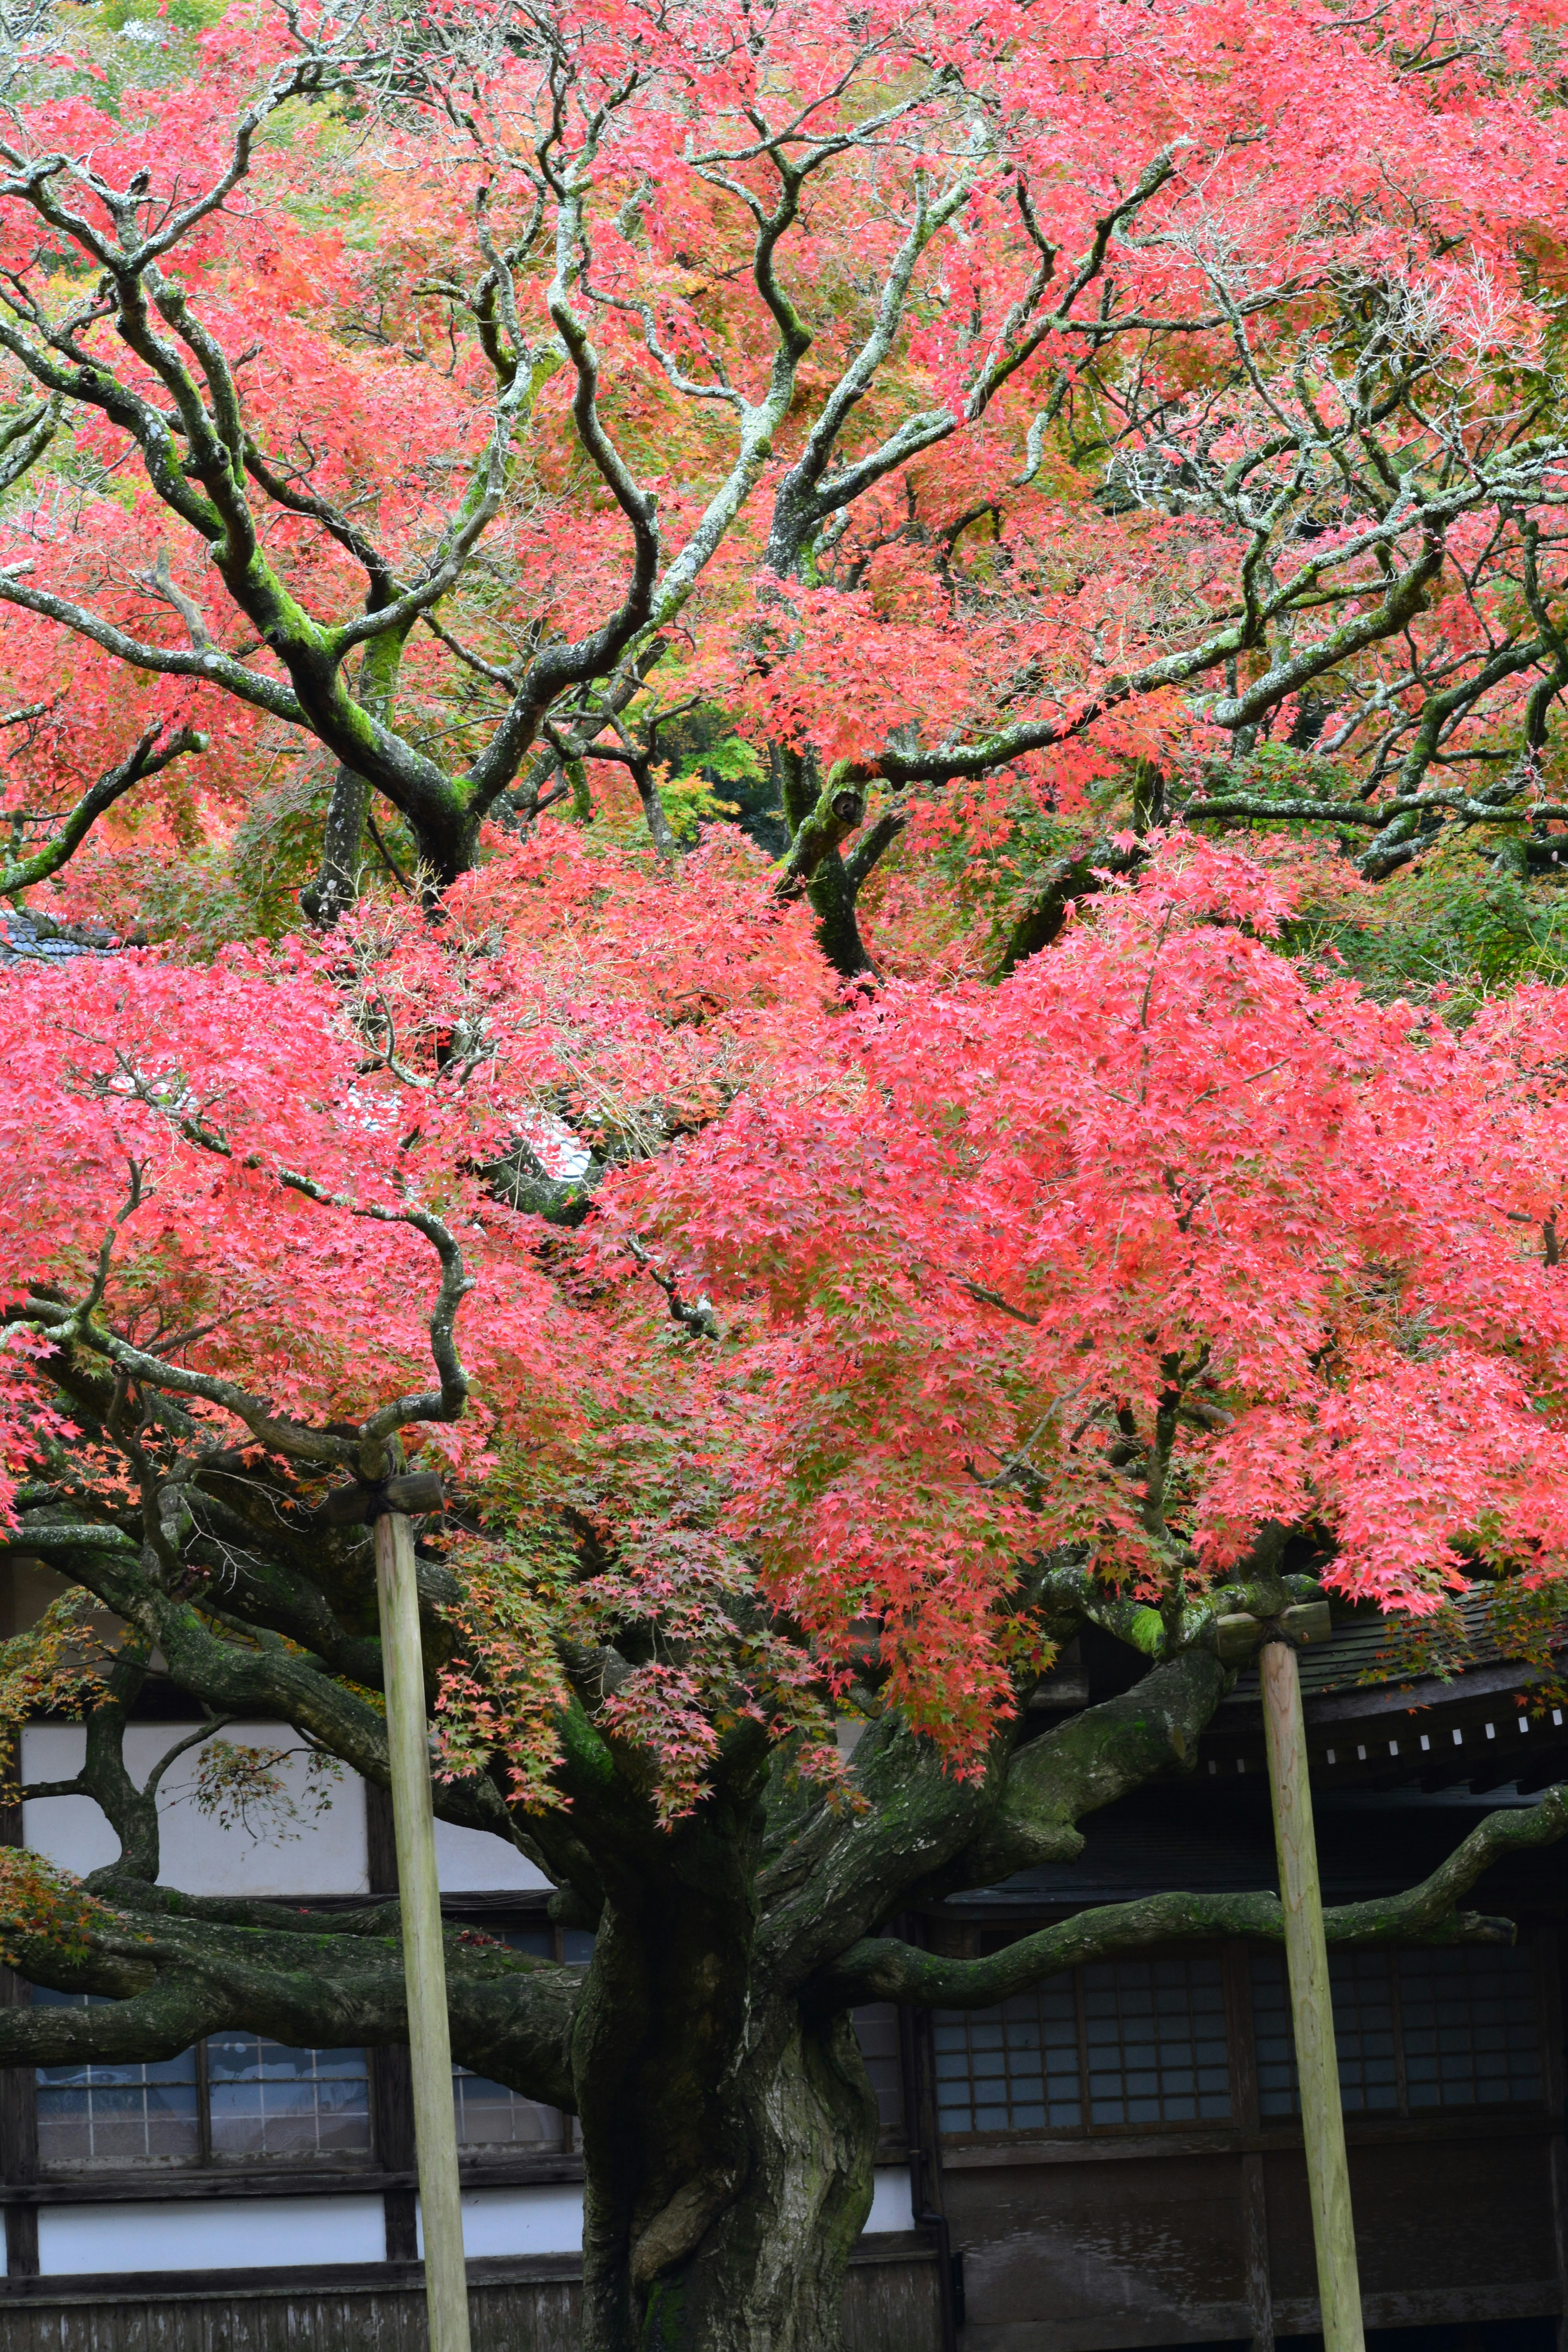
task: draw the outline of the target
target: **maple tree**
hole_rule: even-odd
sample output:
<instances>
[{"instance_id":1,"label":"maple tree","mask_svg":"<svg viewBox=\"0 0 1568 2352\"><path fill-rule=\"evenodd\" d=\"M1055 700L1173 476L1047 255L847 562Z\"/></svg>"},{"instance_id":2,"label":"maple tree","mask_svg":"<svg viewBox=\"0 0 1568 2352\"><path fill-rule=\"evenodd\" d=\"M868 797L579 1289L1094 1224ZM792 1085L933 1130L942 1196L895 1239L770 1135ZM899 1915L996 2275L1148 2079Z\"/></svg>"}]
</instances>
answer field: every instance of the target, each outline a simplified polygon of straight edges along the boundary
<instances>
[{"instance_id":1,"label":"maple tree","mask_svg":"<svg viewBox=\"0 0 1568 2352\"><path fill-rule=\"evenodd\" d=\"M1552 709L1565 678L1553 208L1564 178L1550 15L1380 11L1365 28L1324 7L1241 24L1228 7L1068 12L1046 37L1025 13L891 7L855 18L804 0L744 30L706 6L283 13L231 7L180 66L100 89L108 69L43 0L14 9L1 198L0 343L9 372L0 571L17 745L10 887L45 880L116 810L156 862L221 835L259 804L274 836L324 839L306 908L330 920L399 845L438 888L472 866L485 837L619 770L668 846L661 788L695 709L762 762L788 853L780 887L807 893L840 970L867 968L860 894L912 814L976 785L1051 816L1080 814L1084 782L1141 761L1158 814L1200 801L1231 818L1334 824L1378 875L1478 824L1528 848L1562 820L1547 775ZM1084 844L1021 875L1012 953L1047 938L1086 871ZM1336 104L1302 111L1331 61Z\"/></svg>"},{"instance_id":2,"label":"maple tree","mask_svg":"<svg viewBox=\"0 0 1568 2352\"><path fill-rule=\"evenodd\" d=\"M395 2042L405 2031L394 1908L303 1913L160 1891L156 1790L125 1773L121 1736L153 1660L217 1718L279 1720L375 1783L387 1779L365 1493L407 1455L443 1466L451 1507L420 1535L441 1814L524 1851L598 1942L585 1970L453 1937L447 1962L456 2057L582 2118L586 2344L823 2345L870 2193L877 2117L847 2018L858 2000L983 2005L1079 1958L1178 1936L1278 1932L1272 1899L1173 1896L1089 1914L978 1962L942 1960L886 1930L911 1903L1079 1851L1080 1818L1194 1755L1224 1688L1216 1617L1276 1610L1309 1573L1421 1629L1468 1579L1496 1580L1524 1652L1558 1615L1566 1545L1561 990L1523 988L1458 1029L1281 955L1300 858L1243 856L1216 826L1332 826L1373 878L1478 831L1523 865L1555 856L1565 456L1554 354L1563 156L1552 12L1124 9L637 7L215 12L134 70L89 16L12 0L0 185L0 344L7 362L0 569L16 793L5 890L133 917L158 882L277 853L312 921L260 919L260 885L164 946L6 976L0 996L7 1543L55 1567L68 1594L4 1655L6 1714L74 1708L121 1858L87 1885L6 1858L6 1948L34 1982L109 1994L108 2006L0 2012L0 2061L167 2055L231 2023L296 2043ZM1488 1821L1426 1887L1331 1916L1344 1939L1505 1933L1459 1906L1491 1858L1566 1825L1561 1797ZM1060 1646L1090 1624L1149 1664L1134 1690L1045 1730L1027 1703Z\"/></svg>"},{"instance_id":3,"label":"maple tree","mask_svg":"<svg viewBox=\"0 0 1568 2352\"><path fill-rule=\"evenodd\" d=\"M18 1271L4 1353L12 1547L47 1559L68 1593L5 1657L7 1710L79 1709L90 1735L83 1774L122 1846L83 1886L17 1853L6 1862L5 1948L33 1981L110 1995L107 2007L5 2011L0 2058L163 2057L227 2024L295 2042L397 2041L405 2029L395 1904L327 1912L161 1890L156 1794L125 1772L121 1736L153 1658L213 1718L276 1718L383 1786L387 1768L365 1490L409 1454L447 1475L448 1514L423 1528L420 1571L444 1819L496 1834L547 1872L558 1916L599 1931L585 1969L451 1932L447 1957L456 2057L582 2119L587 2343L829 2342L844 2261L869 2205L878 2120L847 2015L862 2000L984 2005L1078 1958L1195 1934L1279 1934L1275 1898L1170 1895L1089 1912L977 1961L939 1958L888 1927L910 1904L1079 1851L1082 1816L1194 1758L1226 1683L1215 1626L1238 1605L1267 1615L1317 1575L1421 1624L1471 1580L1497 1581L1526 1649L1558 1615L1568 1546L1568 1318L1555 1225L1568 1170L1562 1108L1568 992L1525 989L1456 1034L1432 1013L1312 982L1271 943L1289 890L1242 855L1180 835L1008 980L841 994L803 906L779 908L766 863L721 827L680 866L569 829L497 856L447 893L443 919L365 905L321 942L234 948L202 964L136 950L11 978L1 994L5 1263ZM1341 1940L1506 1935L1463 1899L1500 1852L1561 1835L1568 1811L1557 1792L1485 1821L1431 1882L1329 1916ZM1097 1624L1149 1663L1133 1689L1053 1724L1027 1704L1060 1644Z\"/></svg>"}]
</instances>

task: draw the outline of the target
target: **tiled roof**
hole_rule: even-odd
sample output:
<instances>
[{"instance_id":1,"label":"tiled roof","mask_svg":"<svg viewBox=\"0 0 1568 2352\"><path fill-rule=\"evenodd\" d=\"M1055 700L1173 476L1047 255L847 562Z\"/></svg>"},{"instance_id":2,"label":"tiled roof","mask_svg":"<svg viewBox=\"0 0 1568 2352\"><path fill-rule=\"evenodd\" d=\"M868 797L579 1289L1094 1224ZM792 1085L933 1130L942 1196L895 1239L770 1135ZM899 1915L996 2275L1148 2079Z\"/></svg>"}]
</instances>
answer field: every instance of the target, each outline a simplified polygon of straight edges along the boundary
<instances>
[{"instance_id":1,"label":"tiled roof","mask_svg":"<svg viewBox=\"0 0 1568 2352\"><path fill-rule=\"evenodd\" d=\"M0 908L0 966L12 961L54 963L88 954L102 954L116 944L110 933L79 926L63 927L14 909Z\"/></svg>"},{"instance_id":2,"label":"tiled roof","mask_svg":"<svg viewBox=\"0 0 1568 2352\"><path fill-rule=\"evenodd\" d=\"M1337 1617L1331 1642L1299 1653L1298 1664L1303 1696L1410 1680L1413 1669L1398 1654L1389 1620L1369 1610ZM1486 1592L1471 1591L1458 1604L1464 1623L1468 1653L1458 1671L1505 1662L1510 1654L1496 1640L1492 1632L1493 1597ZM1257 1700L1259 1685L1255 1666L1238 1677L1232 1698ZM1553 1646L1568 1646L1568 1621L1563 1621Z\"/></svg>"}]
</instances>

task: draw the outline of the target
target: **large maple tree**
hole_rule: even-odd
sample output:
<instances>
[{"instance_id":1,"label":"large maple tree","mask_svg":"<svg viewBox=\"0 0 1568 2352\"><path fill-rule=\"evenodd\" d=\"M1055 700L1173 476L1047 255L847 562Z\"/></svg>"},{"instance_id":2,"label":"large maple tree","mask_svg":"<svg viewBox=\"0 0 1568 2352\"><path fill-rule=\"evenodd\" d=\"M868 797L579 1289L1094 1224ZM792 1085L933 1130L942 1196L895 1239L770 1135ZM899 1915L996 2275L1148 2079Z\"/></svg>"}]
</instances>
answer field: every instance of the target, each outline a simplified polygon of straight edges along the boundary
<instances>
[{"instance_id":1,"label":"large maple tree","mask_svg":"<svg viewBox=\"0 0 1568 2352\"><path fill-rule=\"evenodd\" d=\"M319 1913L160 1890L156 1792L125 1773L121 1735L153 1659L215 1718L273 1717L384 1785L387 1766L365 1487L406 1456L444 1465L450 1507L420 1544L431 1705L444 1733L438 1812L521 1850L549 1874L558 1916L599 1931L591 1965L559 1967L452 1933L452 2042L458 2060L582 2118L587 2343L828 2343L843 2263L869 2202L878 2121L847 2013L865 2000L981 2005L1080 1958L1193 1935L1279 1933L1275 1898L1166 1895L1092 1912L975 1962L937 1959L887 1927L910 1904L1079 1851L1083 1815L1194 1758L1226 1684L1216 1618L1281 1608L1307 1572L1419 1622L1477 1577L1509 1588L1519 1621L1556 1617L1568 1545L1568 1323L1556 1223L1568 1170L1562 1103L1568 993L1528 991L1456 1034L1432 1015L1309 982L1269 940L1286 894L1249 860L1181 836L1003 983L903 982L845 997L800 907L779 909L764 862L719 833L681 867L563 831L488 863L447 894L443 919L362 908L321 947L238 948L197 967L139 951L9 979L4 990L7 1422L13 1548L46 1558L69 1591L7 1657L9 1706L80 1709L90 1733L83 1774L123 1850L82 1886L15 1854L5 1881L7 1948L34 1982L110 1994L110 2006L0 2012L0 2058L166 2056L226 2024L300 2044L397 2041L405 2026L395 1905ZM1427 1885L1330 1916L1342 1940L1506 1935L1460 1906L1491 1860L1568 1828L1555 1791L1537 1808L1492 1815ZM1133 1689L1043 1731L1027 1701L1060 1645L1093 1623L1148 1661ZM106 1657L85 1631L96 1607L124 1629Z\"/></svg>"},{"instance_id":2,"label":"large maple tree","mask_svg":"<svg viewBox=\"0 0 1568 2352\"><path fill-rule=\"evenodd\" d=\"M185 850L262 802L272 835L325 836L306 907L325 920L351 901L389 825L438 889L552 796L618 769L660 830L675 717L718 711L762 762L788 864L841 971L869 963L857 901L913 811L975 791L1071 816L1087 779L1142 758L1159 803L1337 824L1374 875L1402 866L1458 824L1529 838L1561 819L1545 775L1563 655L1555 224L1564 179L1552 10L1383 11L1363 28L1330 5L1249 15L1223 5L1057 14L890 5L862 16L806 0L744 24L714 8L354 7L300 16L244 5L138 76L37 0L12 11L0 186L0 345L11 409L0 457L0 587L16 732L9 887L45 879L116 809L148 853ZM1012 951L1040 943L1083 878L1082 856L1025 874Z\"/></svg>"},{"instance_id":3,"label":"large maple tree","mask_svg":"<svg viewBox=\"0 0 1568 2352\"><path fill-rule=\"evenodd\" d=\"M869 2206L877 2116L847 2017L862 2000L982 2005L1076 1958L1183 1935L1278 1932L1273 1899L1171 1896L1089 1914L980 1962L940 1960L887 1930L913 1902L1078 1852L1085 1814L1190 1759L1224 1689L1216 1617L1278 1609L1305 1573L1420 1624L1472 1578L1505 1584L1523 1642L1555 1612L1568 1539L1562 991L1525 990L1456 1031L1279 953L1294 870L1213 839L1215 822L1331 822L1381 874L1467 827L1552 856L1553 709L1564 681L1552 214L1563 184L1552 16L1212 8L654 8L229 13L141 68L43 6L15 9L0 186L0 341L13 371L0 578L18 748L9 891L63 876L91 900L271 829L310 846L309 929L83 958L0 988L8 1544L55 1567L70 1595L5 1656L8 1708L77 1707L121 1860L81 1887L20 1856L6 1864L7 1948L34 1982L109 1994L108 2006L0 2012L0 2060L164 2056L227 2024L301 2044L396 2042L405 2031L395 1912L287 1911L160 1890L156 1793L125 1773L121 1735L153 1662L215 1716L279 1718L376 1782L387 1770L364 1490L405 1457L443 1465L451 1507L420 1541L441 1814L522 1850L598 1942L585 1969L454 1937L447 1958L458 2059L582 2118L586 2344L830 2344L844 2261ZM1489 1821L1432 1884L1330 1920L1340 1938L1505 1933L1459 1907L1490 1858L1566 1825L1560 1798ZM1042 1733L1027 1701L1062 1644L1093 1623L1148 1663L1134 1690ZM989 965L973 878L999 840L1034 843ZM751 779L756 834L689 820ZM1097 838L1092 795L1123 778L1127 823Z\"/></svg>"}]
</instances>

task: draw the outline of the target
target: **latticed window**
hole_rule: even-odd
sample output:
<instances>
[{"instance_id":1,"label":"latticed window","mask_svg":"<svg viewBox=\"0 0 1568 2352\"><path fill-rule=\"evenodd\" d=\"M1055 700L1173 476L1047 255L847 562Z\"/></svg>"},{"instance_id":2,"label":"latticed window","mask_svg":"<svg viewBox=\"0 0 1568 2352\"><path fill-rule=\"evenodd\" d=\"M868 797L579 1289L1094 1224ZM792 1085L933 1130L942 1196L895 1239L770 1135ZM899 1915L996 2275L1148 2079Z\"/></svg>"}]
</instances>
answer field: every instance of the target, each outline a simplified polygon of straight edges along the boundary
<instances>
[{"instance_id":1,"label":"latticed window","mask_svg":"<svg viewBox=\"0 0 1568 2352\"><path fill-rule=\"evenodd\" d=\"M1217 1955L1194 1954L1097 1963L1057 1977L991 2010L938 2011L933 2021L937 2106L944 2133L1087 2132L1226 2122L1233 2117L1223 1967ZM1436 2108L1540 2103L1542 2084L1533 1965L1528 1949L1468 1947L1331 1954L1331 1975L1342 2104L1348 2116L1418 2116ZM1267 2123L1300 2114L1289 2000L1283 1954L1266 1948L1247 1956L1260 2114Z\"/></svg>"},{"instance_id":2,"label":"latticed window","mask_svg":"<svg viewBox=\"0 0 1568 2352\"><path fill-rule=\"evenodd\" d=\"M368 2157L372 2147L368 2071L363 2050L293 2049L239 2031L209 2037L205 2048L211 2151L214 2159Z\"/></svg>"},{"instance_id":3,"label":"latticed window","mask_svg":"<svg viewBox=\"0 0 1568 2352\"><path fill-rule=\"evenodd\" d=\"M1528 1949L1489 1947L1331 1954L1331 1977L1342 2104L1347 2113L1420 2114L1436 2107L1538 2103L1542 2096L1540 2045L1531 1959ZM1297 2115L1300 2109L1287 1980L1283 1958L1272 1951L1255 1954L1251 1969L1260 2110L1265 2118Z\"/></svg>"},{"instance_id":4,"label":"latticed window","mask_svg":"<svg viewBox=\"0 0 1568 2352\"><path fill-rule=\"evenodd\" d=\"M993 2010L938 2011L933 2026L938 2111L945 2132L1104 2128L1227 2118L1230 2104L1222 1963L1207 1954L1096 1963L1047 1980Z\"/></svg>"},{"instance_id":5,"label":"latticed window","mask_svg":"<svg viewBox=\"0 0 1568 2352\"><path fill-rule=\"evenodd\" d=\"M1152 1960L1132 1959L1088 1966L1079 1971L1085 2036L1089 2122L1101 2126L1183 2122L1229 2117L1230 2099L1223 1977L1218 1958L1198 1957Z\"/></svg>"},{"instance_id":6,"label":"latticed window","mask_svg":"<svg viewBox=\"0 0 1568 2352\"><path fill-rule=\"evenodd\" d=\"M97 2061L37 2070L38 2158L42 2164L144 2164L197 2160L202 2147L197 2053L193 2049L164 2062L110 2063ZM89 2007L89 1996L34 1990L37 2006Z\"/></svg>"},{"instance_id":7,"label":"latticed window","mask_svg":"<svg viewBox=\"0 0 1568 2352\"><path fill-rule=\"evenodd\" d=\"M1331 1955L1331 1979L1342 2108L1347 2113L1398 2112L1399 2105L1393 1980L1386 1951ZM1292 2017L1283 1956L1271 1951L1252 1956L1252 1995L1260 2114L1265 2117L1299 2114Z\"/></svg>"},{"instance_id":8,"label":"latticed window","mask_svg":"<svg viewBox=\"0 0 1568 2352\"><path fill-rule=\"evenodd\" d=\"M454 2063L453 2074L458 2149L469 2155L508 2151L532 2154L563 2153L574 2146L574 2119L562 2112ZM542 1924L507 1929L500 1936L510 1948L539 1958L584 1965L591 1958L595 1939L591 1933Z\"/></svg>"},{"instance_id":9,"label":"latticed window","mask_svg":"<svg viewBox=\"0 0 1568 2352\"><path fill-rule=\"evenodd\" d=\"M904 2114L898 2011L893 2002L860 2005L850 2014L878 2105L879 2126L884 2133L901 2130Z\"/></svg>"},{"instance_id":10,"label":"latticed window","mask_svg":"<svg viewBox=\"0 0 1568 2352\"><path fill-rule=\"evenodd\" d=\"M453 2065L458 2145L468 2153L509 2150L534 2153L562 2152L571 2145L571 2119L557 2109L528 2098L504 2085Z\"/></svg>"},{"instance_id":11,"label":"latticed window","mask_svg":"<svg viewBox=\"0 0 1568 2352\"><path fill-rule=\"evenodd\" d=\"M220 2033L165 2062L92 2063L37 2069L39 2161L46 2167L365 2159L372 2150L368 2069L363 2050L299 2050L239 2032ZM36 2006L100 2006L98 1997L34 1989Z\"/></svg>"},{"instance_id":12,"label":"latticed window","mask_svg":"<svg viewBox=\"0 0 1568 2352\"><path fill-rule=\"evenodd\" d=\"M938 2112L942 2129L949 2132L1024 2130L1077 2126L1083 2118L1079 2032L1075 1979L1056 1978L991 2010L937 2012L933 2024Z\"/></svg>"},{"instance_id":13,"label":"latticed window","mask_svg":"<svg viewBox=\"0 0 1568 2352\"><path fill-rule=\"evenodd\" d=\"M1542 2096L1540 2045L1530 1955L1526 1949L1455 1948L1397 1954L1396 1979L1406 2104L1412 2113L1436 2106L1535 2103Z\"/></svg>"}]
</instances>

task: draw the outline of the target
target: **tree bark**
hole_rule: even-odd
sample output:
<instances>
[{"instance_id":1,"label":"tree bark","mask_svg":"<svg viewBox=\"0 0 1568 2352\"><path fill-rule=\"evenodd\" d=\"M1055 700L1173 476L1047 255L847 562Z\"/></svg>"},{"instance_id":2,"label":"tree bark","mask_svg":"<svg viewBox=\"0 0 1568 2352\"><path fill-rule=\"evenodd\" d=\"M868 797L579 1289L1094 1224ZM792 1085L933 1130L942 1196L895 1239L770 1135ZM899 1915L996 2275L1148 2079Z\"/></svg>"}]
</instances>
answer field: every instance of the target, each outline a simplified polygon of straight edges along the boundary
<instances>
[{"instance_id":1,"label":"tree bark","mask_svg":"<svg viewBox=\"0 0 1568 2352\"><path fill-rule=\"evenodd\" d=\"M748 2031L713 2126L706 2159L671 2191L666 2133L660 2125L606 2146L593 2121L595 2098L586 2099L584 2352L836 2352L845 2268L870 2210L879 2122L876 2104L847 2011L811 2014L791 1999L748 2005Z\"/></svg>"},{"instance_id":2,"label":"tree bark","mask_svg":"<svg viewBox=\"0 0 1568 2352\"><path fill-rule=\"evenodd\" d=\"M816 940L825 956L844 979L853 980L874 974L875 968L863 940L857 912L858 889L837 846L828 850L816 866L805 890L816 919ZM770 746L770 760L781 807L793 841L816 805L820 784L814 759L787 746Z\"/></svg>"},{"instance_id":3,"label":"tree bark","mask_svg":"<svg viewBox=\"0 0 1568 2352\"><path fill-rule=\"evenodd\" d=\"M361 772L341 762L335 771L318 876L300 894L301 908L313 922L329 929L358 901L364 854L364 838L372 795L370 781ZM393 630L371 641L363 656L357 698L363 709L383 725L390 724L404 650L409 630Z\"/></svg>"},{"instance_id":4,"label":"tree bark","mask_svg":"<svg viewBox=\"0 0 1568 2352\"><path fill-rule=\"evenodd\" d=\"M341 764L336 770L328 810L321 861L315 879L300 893L300 906L310 920L327 929L357 903L363 855L363 842L371 790L366 779Z\"/></svg>"}]
</instances>

